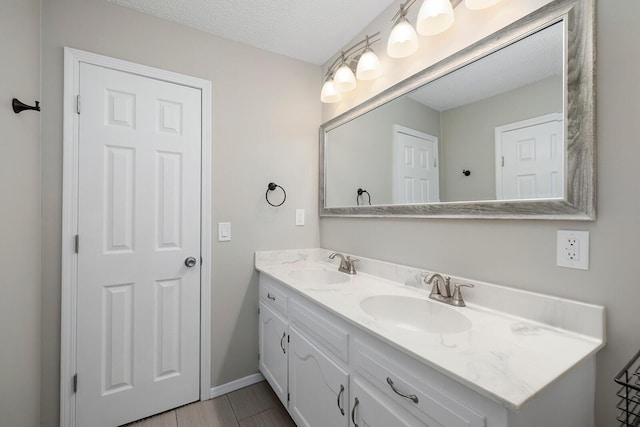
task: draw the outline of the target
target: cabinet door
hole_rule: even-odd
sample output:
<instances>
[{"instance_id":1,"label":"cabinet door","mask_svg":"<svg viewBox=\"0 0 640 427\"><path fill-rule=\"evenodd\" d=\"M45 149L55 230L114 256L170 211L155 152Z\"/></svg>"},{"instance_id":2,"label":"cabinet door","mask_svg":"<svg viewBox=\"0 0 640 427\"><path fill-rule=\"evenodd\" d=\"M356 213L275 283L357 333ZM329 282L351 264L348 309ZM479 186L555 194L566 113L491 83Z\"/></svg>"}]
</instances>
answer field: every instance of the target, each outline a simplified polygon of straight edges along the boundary
<instances>
[{"instance_id":1,"label":"cabinet door","mask_svg":"<svg viewBox=\"0 0 640 427\"><path fill-rule=\"evenodd\" d=\"M351 396L350 403L352 408L350 415L351 427L433 427L416 419L409 414L402 410L394 407L392 403L382 396L377 397L365 387L357 380L353 380L351 388Z\"/></svg>"},{"instance_id":2,"label":"cabinet door","mask_svg":"<svg viewBox=\"0 0 640 427\"><path fill-rule=\"evenodd\" d=\"M345 371L298 332L294 327L290 327L290 336L289 371L290 401L289 406L292 417L298 426L312 427L323 426L329 426L333 427L348 426L348 396L349 376Z\"/></svg>"},{"instance_id":3,"label":"cabinet door","mask_svg":"<svg viewBox=\"0 0 640 427\"><path fill-rule=\"evenodd\" d=\"M275 392L285 407L287 406L287 383L288 377L287 354L288 326L285 320L261 302L260 304L259 327L259 347L260 357L259 366L260 370Z\"/></svg>"}]
</instances>

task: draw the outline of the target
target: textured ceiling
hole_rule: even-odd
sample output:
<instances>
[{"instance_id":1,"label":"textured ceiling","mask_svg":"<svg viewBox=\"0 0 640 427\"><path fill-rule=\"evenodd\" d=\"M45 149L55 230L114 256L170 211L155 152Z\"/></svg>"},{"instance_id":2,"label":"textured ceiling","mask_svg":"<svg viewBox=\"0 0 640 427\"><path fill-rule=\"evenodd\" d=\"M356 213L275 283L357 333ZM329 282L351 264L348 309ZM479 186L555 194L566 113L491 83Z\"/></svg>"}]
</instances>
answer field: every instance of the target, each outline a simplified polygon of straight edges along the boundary
<instances>
[{"instance_id":1,"label":"textured ceiling","mask_svg":"<svg viewBox=\"0 0 640 427\"><path fill-rule=\"evenodd\" d=\"M236 41L318 65L325 63L370 23L376 17L395 0L107 0L117 4L214 34L224 38Z\"/></svg>"},{"instance_id":2,"label":"textured ceiling","mask_svg":"<svg viewBox=\"0 0 640 427\"><path fill-rule=\"evenodd\" d=\"M414 100L439 111L444 111L501 94L555 75L563 75L563 58L564 37L562 23L558 23L529 36L492 54L489 60L479 60L453 73L434 81L408 95Z\"/></svg>"}]
</instances>

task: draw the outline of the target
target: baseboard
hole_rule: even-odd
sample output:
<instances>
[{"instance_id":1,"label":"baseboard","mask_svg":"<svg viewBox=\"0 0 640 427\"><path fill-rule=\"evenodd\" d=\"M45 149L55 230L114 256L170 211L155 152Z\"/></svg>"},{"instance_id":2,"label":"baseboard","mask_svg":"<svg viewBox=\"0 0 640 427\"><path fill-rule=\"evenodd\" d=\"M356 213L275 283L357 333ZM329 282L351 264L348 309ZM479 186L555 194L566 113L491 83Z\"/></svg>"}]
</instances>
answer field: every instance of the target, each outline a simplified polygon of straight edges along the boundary
<instances>
[{"instance_id":1,"label":"baseboard","mask_svg":"<svg viewBox=\"0 0 640 427\"><path fill-rule=\"evenodd\" d=\"M237 390L254 384L263 381L265 378L261 373L257 373L222 385L211 388L211 399Z\"/></svg>"}]
</instances>

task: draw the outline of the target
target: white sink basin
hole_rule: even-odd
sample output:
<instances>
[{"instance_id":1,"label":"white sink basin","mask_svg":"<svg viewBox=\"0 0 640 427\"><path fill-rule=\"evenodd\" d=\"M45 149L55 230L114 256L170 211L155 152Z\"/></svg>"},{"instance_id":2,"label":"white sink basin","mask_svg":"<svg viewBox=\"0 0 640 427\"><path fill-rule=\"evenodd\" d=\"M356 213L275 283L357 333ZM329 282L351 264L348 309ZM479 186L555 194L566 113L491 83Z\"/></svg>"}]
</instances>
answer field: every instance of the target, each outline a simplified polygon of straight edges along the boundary
<instances>
[{"instance_id":1,"label":"white sink basin","mask_svg":"<svg viewBox=\"0 0 640 427\"><path fill-rule=\"evenodd\" d=\"M409 330L441 334L452 334L466 331L471 328L471 321L465 316L452 308L441 303L428 300L402 296L381 295L366 298L359 303L363 310L378 321L396 327Z\"/></svg>"},{"instance_id":2,"label":"white sink basin","mask_svg":"<svg viewBox=\"0 0 640 427\"><path fill-rule=\"evenodd\" d=\"M295 280L310 284L335 284L347 282L349 279L349 275L335 271L330 271L322 269L304 269L302 270L296 270L289 273L290 277Z\"/></svg>"}]
</instances>

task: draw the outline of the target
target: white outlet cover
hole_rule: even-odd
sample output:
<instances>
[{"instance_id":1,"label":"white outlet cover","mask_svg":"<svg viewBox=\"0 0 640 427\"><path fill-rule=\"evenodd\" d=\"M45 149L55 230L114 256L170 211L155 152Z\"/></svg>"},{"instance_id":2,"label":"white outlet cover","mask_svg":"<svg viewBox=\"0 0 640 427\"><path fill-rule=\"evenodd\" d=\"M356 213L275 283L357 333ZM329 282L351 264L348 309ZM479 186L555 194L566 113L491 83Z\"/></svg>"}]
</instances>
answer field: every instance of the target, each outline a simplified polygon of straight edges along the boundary
<instances>
[{"instance_id":1,"label":"white outlet cover","mask_svg":"<svg viewBox=\"0 0 640 427\"><path fill-rule=\"evenodd\" d=\"M305 210L303 209L296 209L296 220L295 222L296 226L304 226L305 224Z\"/></svg>"},{"instance_id":2,"label":"white outlet cover","mask_svg":"<svg viewBox=\"0 0 640 427\"><path fill-rule=\"evenodd\" d=\"M585 270L589 270L589 231L565 230L557 230L557 266Z\"/></svg>"}]
</instances>

